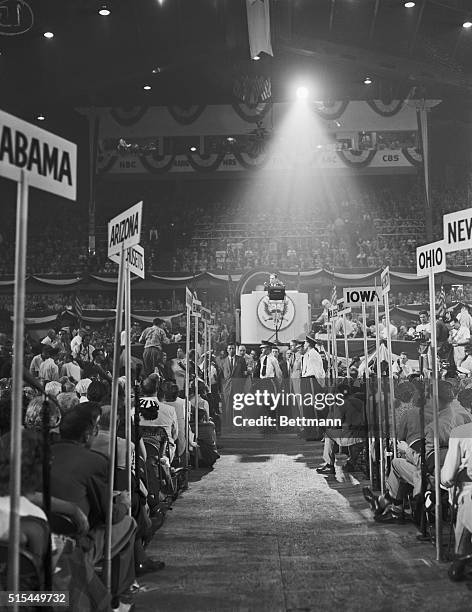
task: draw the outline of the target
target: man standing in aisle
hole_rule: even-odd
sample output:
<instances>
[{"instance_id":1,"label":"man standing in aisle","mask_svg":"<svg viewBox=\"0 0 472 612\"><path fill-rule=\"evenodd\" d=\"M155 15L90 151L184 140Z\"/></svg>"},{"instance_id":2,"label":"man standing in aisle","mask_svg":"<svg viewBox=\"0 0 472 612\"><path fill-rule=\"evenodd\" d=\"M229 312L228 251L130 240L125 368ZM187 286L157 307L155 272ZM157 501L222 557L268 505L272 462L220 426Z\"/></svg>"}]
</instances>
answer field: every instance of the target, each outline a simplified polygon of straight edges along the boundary
<instances>
[{"instance_id":1,"label":"man standing in aisle","mask_svg":"<svg viewBox=\"0 0 472 612\"><path fill-rule=\"evenodd\" d=\"M247 366L245 358L236 354L236 346L231 342L227 347L227 356L222 360L221 375L221 385L224 402L224 413L227 426L233 422L233 398L234 394L244 392L247 373Z\"/></svg>"},{"instance_id":2,"label":"man standing in aisle","mask_svg":"<svg viewBox=\"0 0 472 612\"><path fill-rule=\"evenodd\" d=\"M315 338L311 336L306 336L304 347L304 353L302 358L301 379L301 389L303 404L303 413L305 418L313 419L321 417L321 413L315 410L314 405L314 399L316 394L322 392L325 384L325 373L321 356L315 347L317 342ZM305 427L305 440L321 440L321 433L318 427ZM310 395L312 399L311 404L305 399Z\"/></svg>"},{"instance_id":3,"label":"man standing in aisle","mask_svg":"<svg viewBox=\"0 0 472 612\"><path fill-rule=\"evenodd\" d=\"M181 338L179 333L169 338L165 329L165 321L157 316L153 321L153 325L145 329L142 333L139 339L139 343L144 343L145 345L143 355L144 371L144 375L148 376L153 373L158 366L161 355L163 344L168 344L172 341L179 341Z\"/></svg>"},{"instance_id":4,"label":"man standing in aisle","mask_svg":"<svg viewBox=\"0 0 472 612\"><path fill-rule=\"evenodd\" d=\"M295 408L296 412L295 416L303 417L303 410L302 405L299 400L301 393L301 380L302 358L302 353L303 341L299 340L292 340L290 343L290 347L291 355L288 363L290 383L290 392L295 395ZM304 431L302 427L300 431Z\"/></svg>"}]
</instances>

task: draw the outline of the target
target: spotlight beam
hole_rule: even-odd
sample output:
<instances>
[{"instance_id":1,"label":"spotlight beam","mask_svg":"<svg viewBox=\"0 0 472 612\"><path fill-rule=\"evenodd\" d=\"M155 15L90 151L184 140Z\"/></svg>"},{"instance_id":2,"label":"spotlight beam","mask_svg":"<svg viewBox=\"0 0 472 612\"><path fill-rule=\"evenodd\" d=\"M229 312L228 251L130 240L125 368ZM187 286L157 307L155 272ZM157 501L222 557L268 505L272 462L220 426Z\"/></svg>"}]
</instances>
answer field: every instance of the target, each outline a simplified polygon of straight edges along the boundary
<instances>
[{"instance_id":1,"label":"spotlight beam","mask_svg":"<svg viewBox=\"0 0 472 612\"><path fill-rule=\"evenodd\" d=\"M370 27L369 34L369 40L373 40L372 39L374 35L378 14L380 6L380 0L375 0L375 4L374 11Z\"/></svg>"},{"instance_id":2,"label":"spotlight beam","mask_svg":"<svg viewBox=\"0 0 472 612\"><path fill-rule=\"evenodd\" d=\"M420 26L421 26L422 19L427 0L422 0L422 1L415 26L415 30L412 39L410 43L408 52L410 56L412 55L415 47Z\"/></svg>"}]
</instances>

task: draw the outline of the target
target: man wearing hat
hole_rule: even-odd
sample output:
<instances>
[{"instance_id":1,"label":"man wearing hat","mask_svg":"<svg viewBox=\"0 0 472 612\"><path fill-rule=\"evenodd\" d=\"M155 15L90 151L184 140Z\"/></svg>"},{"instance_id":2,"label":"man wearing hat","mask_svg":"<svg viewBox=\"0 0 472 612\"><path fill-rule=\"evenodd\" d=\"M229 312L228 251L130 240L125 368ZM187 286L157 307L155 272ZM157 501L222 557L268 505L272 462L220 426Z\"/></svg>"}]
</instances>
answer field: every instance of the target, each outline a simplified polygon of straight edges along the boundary
<instances>
[{"instance_id":1,"label":"man wearing hat","mask_svg":"<svg viewBox=\"0 0 472 612\"><path fill-rule=\"evenodd\" d=\"M153 321L153 325L145 329L142 333L139 339L139 343L144 343L145 345L143 355L144 375L148 376L154 372L156 367L158 367L163 344L169 344L172 340L176 340L180 339L180 333L170 338L168 337L165 329L165 321L157 316Z\"/></svg>"},{"instance_id":2,"label":"man wearing hat","mask_svg":"<svg viewBox=\"0 0 472 612\"><path fill-rule=\"evenodd\" d=\"M305 418L312 419L317 417L317 413L314 408L314 398L313 403L309 404L305 399L310 394L313 398L318 393L322 391L325 383L325 372L322 359L320 354L316 348L317 340L312 336L306 336L304 344L304 353L302 358L301 377L301 390L303 401L303 412ZM317 427L305 427L305 440L316 440L321 439L321 434Z\"/></svg>"},{"instance_id":3,"label":"man wearing hat","mask_svg":"<svg viewBox=\"0 0 472 612\"><path fill-rule=\"evenodd\" d=\"M301 393L301 383L302 357L302 351L304 340L302 339L295 339L290 342L290 349L291 353L288 364L290 383L290 391L295 394L295 403L300 417L304 416L301 404L297 398L298 398Z\"/></svg>"},{"instance_id":4,"label":"man wearing hat","mask_svg":"<svg viewBox=\"0 0 472 612\"><path fill-rule=\"evenodd\" d=\"M260 345L261 355L254 371L254 386L263 393L266 389L270 393L277 393L279 387L279 383L282 379L282 373L277 359L272 353L272 349L277 346L269 341L262 341ZM262 416L275 416L271 413L271 405L267 402L262 409Z\"/></svg>"}]
</instances>

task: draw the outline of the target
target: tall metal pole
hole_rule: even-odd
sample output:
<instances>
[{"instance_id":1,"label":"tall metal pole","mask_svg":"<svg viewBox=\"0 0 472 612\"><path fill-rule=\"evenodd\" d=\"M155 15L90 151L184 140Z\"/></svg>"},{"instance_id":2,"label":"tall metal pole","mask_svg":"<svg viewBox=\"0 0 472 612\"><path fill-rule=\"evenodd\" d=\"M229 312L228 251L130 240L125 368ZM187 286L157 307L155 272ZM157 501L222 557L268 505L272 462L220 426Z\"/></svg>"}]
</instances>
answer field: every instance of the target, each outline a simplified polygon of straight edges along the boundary
<instances>
[{"instance_id":1,"label":"tall metal pole","mask_svg":"<svg viewBox=\"0 0 472 612\"><path fill-rule=\"evenodd\" d=\"M431 324L431 344L432 366L432 377L433 421L434 448L435 478L435 528L436 560L440 561L442 557L441 543L442 535L442 510L441 505L440 472L441 468L440 461L439 430L439 416L438 383L437 350L436 327L436 313L434 273L430 268L429 275L430 318Z\"/></svg>"},{"instance_id":2,"label":"tall metal pole","mask_svg":"<svg viewBox=\"0 0 472 612\"><path fill-rule=\"evenodd\" d=\"M189 464L189 438L190 440L189 432L190 424L189 426L190 414L189 389L189 379L190 373L189 360L191 333L191 309L186 300L186 352L185 375L185 445L186 445L184 457L184 467L188 468ZM185 481L184 486L188 487L188 469L185 469Z\"/></svg>"},{"instance_id":3,"label":"tall metal pole","mask_svg":"<svg viewBox=\"0 0 472 612\"><path fill-rule=\"evenodd\" d=\"M373 448L372 444L373 444L372 438L370 430L371 424L370 397L370 386L368 362L367 324L365 303L362 303L362 311L363 333L364 355L365 372L366 394L366 398L365 400L367 419L368 437L369 443L368 447L369 451L369 476L372 487L374 478L373 459L372 454Z\"/></svg>"},{"instance_id":4,"label":"tall metal pole","mask_svg":"<svg viewBox=\"0 0 472 612\"><path fill-rule=\"evenodd\" d=\"M380 480L381 488L381 493L384 494L385 490L385 477L384 454L384 443L383 420L383 416L381 394L381 388L382 382L380 362L380 340L379 317L379 304L377 298L374 303L375 313L376 341L377 380L377 390L376 397L379 431Z\"/></svg>"},{"instance_id":5,"label":"tall metal pole","mask_svg":"<svg viewBox=\"0 0 472 612\"><path fill-rule=\"evenodd\" d=\"M131 273L128 265L126 265L125 277L126 281L125 302L125 363L126 395L125 414L126 422L126 465L128 489L131 497L132 493L132 472L131 449L132 426L131 419L131 389L132 385L131 378ZM131 506L128 513L131 517Z\"/></svg>"},{"instance_id":6,"label":"tall metal pole","mask_svg":"<svg viewBox=\"0 0 472 612\"><path fill-rule=\"evenodd\" d=\"M349 354L348 341L346 327L346 315L343 311L343 320L344 342L345 353L346 365L346 376L349 377Z\"/></svg>"},{"instance_id":7,"label":"tall metal pole","mask_svg":"<svg viewBox=\"0 0 472 612\"><path fill-rule=\"evenodd\" d=\"M197 447L195 447L195 468L199 468L198 451L198 407L199 403L198 384L198 317L196 314L194 318L195 330L194 338L195 352L195 379L194 383L195 387L195 440L197 444Z\"/></svg>"},{"instance_id":8,"label":"tall metal pole","mask_svg":"<svg viewBox=\"0 0 472 612\"><path fill-rule=\"evenodd\" d=\"M387 291L384 296L384 303L387 332L387 343L388 365L389 389L389 403L392 427L391 436L394 458L397 458L397 433L396 418L394 398L394 387L392 361L392 351L390 327L389 296L389 292Z\"/></svg>"},{"instance_id":9,"label":"tall metal pole","mask_svg":"<svg viewBox=\"0 0 472 612\"><path fill-rule=\"evenodd\" d=\"M113 365L113 372L111 402L110 423L109 456L109 465L110 467L107 491L108 497L108 504L106 522L104 556L104 579L105 585L110 592L111 590L111 556L112 534L113 495L114 487L114 474L116 449L117 416L120 355L121 334L121 330L123 314L123 300L125 273L125 267L124 260L125 252L122 246L119 268L117 291L117 297Z\"/></svg>"},{"instance_id":10,"label":"tall metal pole","mask_svg":"<svg viewBox=\"0 0 472 612\"><path fill-rule=\"evenodd\" d=\"M17 592L19 588L20 511L21 482L22 438L22 407L24 344L24 322L26 267L27 237L28 203L28 185L26 173L22 169L17 188L15 270L14 319L13 340L13 346L11 422L10 479L10 514L9 533L10 540L8 560L8 590ZM18 611L18 603L13 603L13 610Z\"/></svg>"}]
</instances>

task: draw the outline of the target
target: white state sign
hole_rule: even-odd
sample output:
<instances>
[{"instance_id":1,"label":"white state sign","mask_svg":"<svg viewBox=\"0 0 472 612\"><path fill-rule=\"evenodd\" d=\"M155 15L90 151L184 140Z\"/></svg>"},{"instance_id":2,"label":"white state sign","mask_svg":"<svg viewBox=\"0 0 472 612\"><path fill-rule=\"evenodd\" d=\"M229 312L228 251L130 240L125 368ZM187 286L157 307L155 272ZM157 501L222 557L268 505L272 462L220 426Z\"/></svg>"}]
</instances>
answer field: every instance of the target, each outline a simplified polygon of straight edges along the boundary
<instances>
[{"instance_id":1,"label":"white state sign","mask_svg":"<svg viewBox=\"0 0 472 612\"><path fill-rule=\"evenodd\" d=\"M443 240L421 246L416 248L417 276L419 277L428 275L431 270L434 273L441 273L446 271L446 253L444 247L444 241Z\"/></svg>"},{"instance_id":2,"label":"white state sign","mask_svg":"<svg viewBox=\"0 0 472 612\"><path fill-rule=\"evenodd\" d=\"M145 278L144 255L144 251L143 247L139 245L137 245L128 248L125 253L125 263L129 268L130 272L143 279ZM121 254L118 253L110 256L109 258L116 263L120 263Z\"/></svg>"},{"instance_id":3,"label":"white state sign","mask_svg":"<svg viewBox=\"0 0 472 612\"><path fill-rule=\"evenodd\" d=\"M472 208L467 209L447 214L443 216L443 233L444 249L446 253L466 249L472 248Z\"/></svg>"},{"instance_id":4,"label":"white state sign","mask_svg":"<svg viewBox=\"0 0 472 612\"><path fill-rule=\"evenodd\" d=\"M58 195L71 200L76 200L77 186L77 146L73 143L10 114L0 110L0 175L16 181L20 180L22 169L26 172L29 185L36 188Z\"/></svg>"},{"instance_id":5,"label":"white state sign","mask_svg":"<svg viewBox=\"0 0 472 612\"><path fill-rule=\"evenodd\" d=\"M343 298L345 306L354 306L356 305L373 303L377 300L380 300L382 296L380 287L374 287L343 288Z\"/></svg>"},{"instance_id":6,"label":"white state sign","mask_svg":"<svg viewBox=\"0 0 472 612\"><path fill-rule=\"evenodd\" d=\"M108 257L121 252L122 247L125 248L138 245L140 241L141 228L142 222L142 210L143 202L141 201L111 220L108 225Z\"/></svg>"}]
</instances>

